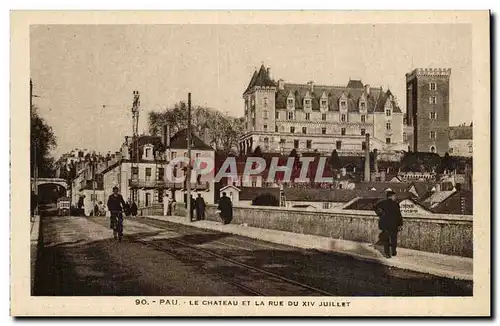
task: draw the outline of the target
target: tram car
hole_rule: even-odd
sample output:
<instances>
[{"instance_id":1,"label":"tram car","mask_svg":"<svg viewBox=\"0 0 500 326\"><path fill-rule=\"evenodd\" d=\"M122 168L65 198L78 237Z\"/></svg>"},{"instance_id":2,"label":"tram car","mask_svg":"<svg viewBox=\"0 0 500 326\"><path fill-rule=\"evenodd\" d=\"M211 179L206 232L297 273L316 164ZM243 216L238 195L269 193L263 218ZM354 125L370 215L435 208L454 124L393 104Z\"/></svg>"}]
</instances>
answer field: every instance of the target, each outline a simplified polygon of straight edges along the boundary
<instances>
[{"instance_id":1,"label":"tram car","mask_svg":"<svg viewBox=\"0 0 500 326\"><path fill-rule=\"evenodd\" d=\"M70 215L71 202L70 198L66 197L62 197L57 200L57 211L59 216Z\"/></svg>"}]
</instances>

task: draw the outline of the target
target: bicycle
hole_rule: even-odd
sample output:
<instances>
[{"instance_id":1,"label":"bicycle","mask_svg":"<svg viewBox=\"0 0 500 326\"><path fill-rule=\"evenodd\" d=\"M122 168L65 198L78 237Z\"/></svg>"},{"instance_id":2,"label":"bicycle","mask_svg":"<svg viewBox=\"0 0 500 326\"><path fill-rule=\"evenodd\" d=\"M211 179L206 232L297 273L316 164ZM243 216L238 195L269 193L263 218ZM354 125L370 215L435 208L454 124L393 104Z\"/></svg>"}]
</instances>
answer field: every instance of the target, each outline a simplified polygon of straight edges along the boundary
<instances>
[{"instance_id":1,"label":"bicycle","mask_svg":"<svg viewBox=\"0 0 500 326\"><path fill-rule=\"evenodd\" d=\"M119 211L112 211L110 217L110 228L113 229L113 233L114 239L118 239L119 242L121 242L123 237L123 212Z\"/></svg>"}]
</instances>

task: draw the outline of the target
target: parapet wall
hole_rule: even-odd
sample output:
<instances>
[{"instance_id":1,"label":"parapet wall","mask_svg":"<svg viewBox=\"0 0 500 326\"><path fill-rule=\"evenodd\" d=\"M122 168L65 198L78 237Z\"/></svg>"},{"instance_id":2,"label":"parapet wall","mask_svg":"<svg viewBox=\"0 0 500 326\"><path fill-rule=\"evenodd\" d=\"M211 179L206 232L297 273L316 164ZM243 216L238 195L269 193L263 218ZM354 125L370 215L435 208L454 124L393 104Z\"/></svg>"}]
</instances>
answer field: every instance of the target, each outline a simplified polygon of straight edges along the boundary
<instances>
[{"instance_id":1,"label":"parapet wall","mask_svg":"<svg viewBox=\"0 0 500 326\"><path fill-rule=\"evenodd\" d=\"M235 207L233 213L233 224L245 224L254 227L279 230L303 234L308 234L368 243L375 243L378 239L378 217L373 213L365 211L344 210L332 212L314 212L294 209L262 208ZM473 257L473 227L472 216L435 214L433 215L405 217L403 229L400 233L398 240L400 246L405 248L456 256ZM207 220L221 221L216 212L216 206L210 205L207 209L206 216ZM184 206L177 208L176 215L181 215L185 214Z\"/></svg>"}]
</instances>

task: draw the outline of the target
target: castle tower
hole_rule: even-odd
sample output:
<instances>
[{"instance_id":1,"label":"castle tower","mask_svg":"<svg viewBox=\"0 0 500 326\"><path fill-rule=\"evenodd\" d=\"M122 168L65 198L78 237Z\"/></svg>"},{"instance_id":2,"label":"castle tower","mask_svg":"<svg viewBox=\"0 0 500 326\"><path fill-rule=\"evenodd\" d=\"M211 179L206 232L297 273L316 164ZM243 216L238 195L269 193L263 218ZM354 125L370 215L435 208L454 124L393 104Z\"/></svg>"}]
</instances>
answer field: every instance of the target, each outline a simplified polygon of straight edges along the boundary
<instances>
[{"instance_id":1,"label":"castle tower","mask_svg":"<svg viewBox=\"0 0 500 326\"><path fill-rule=\"evenodd\" d=\"M411 146L413 151L422 152L433 152L442 155L448 151L449 143L449 104L450 82L451 69L418 68L406 74L407 100L407 124L413 127L413 143Z\"/></svg>"},{"instance_id":2,"label":"castle tower","mask_svg":"<svg viewBox=\"0 0 500 326\"><path fill-rule=\"evenodd\" d=\"M245 153L252 152L258 146L264 147L262 150L266 149L272 139L271 136L275 131L275 97L277 85L271 78L270 68L265 68L263 64L258 71L255 71L247 88L243 95L245 106L245 132L247 136L240 143L240 152Z\"/></svg>"}]
</instances>

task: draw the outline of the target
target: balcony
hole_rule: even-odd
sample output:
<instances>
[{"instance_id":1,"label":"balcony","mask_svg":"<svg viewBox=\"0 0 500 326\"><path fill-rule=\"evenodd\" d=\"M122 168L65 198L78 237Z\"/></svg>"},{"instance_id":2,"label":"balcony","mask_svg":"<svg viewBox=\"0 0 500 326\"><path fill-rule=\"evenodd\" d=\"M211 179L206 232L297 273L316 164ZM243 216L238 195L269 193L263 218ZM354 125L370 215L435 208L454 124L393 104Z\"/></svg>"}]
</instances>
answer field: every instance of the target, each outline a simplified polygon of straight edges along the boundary
<instances>
[{"instance_id":1,"label":"balcony","mask_svg":"<svg viewBox=\"0 0 500 326\"><path fill-rule=\"evenodd\" d=\"M201 191L202 190L206 190L210 188L210 186L209 182L201 182L199 183L195 182L191 182L191 190ZM184 189L185 187L183 182L166 182L165 185L166 189L167 188Z\"/></svg>"},{"instance_id":2,"label":"balcony","mask_svg":"<svg viewBox=\"0 0 500 326\"><path fill-rule=\"evenodd\" d=\"M134 188L167 188L184 189L184 182L166 182L163 180L148 180L132 178L133 179L129 179L129 187ZM210 188L209 182L199 182L201 183L191 182L191 190L205 190Z\"/></svg>"},{"instance_id":3,"label":"balcony","mask_svg":"<svg viewBox=\"0 0 500 326\"><path fill-rule=\"evenodd\" d=\"M157 180L153 179L147 180L143 179L131 178L133 179L129 179L129 187L134 188L160 188L165 187L165 182L162 180Z\"/></svg>"}]
</instances>

